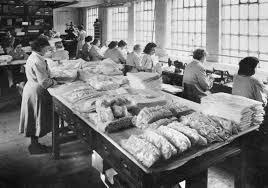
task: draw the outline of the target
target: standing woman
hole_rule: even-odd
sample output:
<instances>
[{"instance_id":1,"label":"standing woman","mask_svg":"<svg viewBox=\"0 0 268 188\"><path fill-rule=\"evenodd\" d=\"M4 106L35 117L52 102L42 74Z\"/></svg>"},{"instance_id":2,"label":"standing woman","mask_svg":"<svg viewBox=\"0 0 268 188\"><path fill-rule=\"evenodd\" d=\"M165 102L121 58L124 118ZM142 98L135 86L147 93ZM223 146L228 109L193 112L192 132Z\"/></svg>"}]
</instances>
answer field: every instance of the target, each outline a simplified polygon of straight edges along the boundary
<instances>
[{"instance_id":1,"label":"standing woman","mask_svg":"<svg viewBox=\"0 0 268 188\"><path fill-rule=\"evenodd\" d=\"M92 46L89 52L91 59L91 61L99 61L103 59L103 56L99 47L100 45L100 41L98 39L94 39L92 43Z\"/></svg>"},{"instance_id":2,"label":"standing woman","mask_svg":"<svg viewBox=\"0 0 268 188\"><path fill-rule=\"evenodd\" d=\"M153 65L153 60L151 56L155 54L155 48L158 46L154 43L148 43L145 47L143 53L144 51L144 55L142 59L141 64L142 67L145 72L153 72L154 64Z\"/></svg>"},{"instance_id":3,"label":"standing woman","mask_svg":"<svg viewBox=\"0 0 268 188\"><path fill-rule=\"evenodd\" d=\"M78 30L79 30L78 34L78 38L77 39L78 41L77 46L77 50L76 55L78 58L79 54L79 51L82 50L83 45L85 44L86 32L84 29L85 28L81 25L79 27L78 25Z\"/></svg>"},{"instance_id":4,"label":"standing woman","mask_svg":"<svg viewBox=\"0 0 268 188\"><path fill-rule=\"evenodd\" d=\"M20 133L24 133L26 137L30 137L31 143L28 148L28 149L31 154L38 154L45 153L49 152L48 148L38 142L39 138L44 136L51 131L52 125L52 100L47 90L47 88L57 84L55 80L51 78L46 61L43 56L50 49L50 45L47 39L43 37L40 37L31 44L32 50L33 50L26 63L26 67L25 72L26 72L27 82L24 88L23 92L21 108L20 122L19 129Z\"/></svg>"}]
</instances>

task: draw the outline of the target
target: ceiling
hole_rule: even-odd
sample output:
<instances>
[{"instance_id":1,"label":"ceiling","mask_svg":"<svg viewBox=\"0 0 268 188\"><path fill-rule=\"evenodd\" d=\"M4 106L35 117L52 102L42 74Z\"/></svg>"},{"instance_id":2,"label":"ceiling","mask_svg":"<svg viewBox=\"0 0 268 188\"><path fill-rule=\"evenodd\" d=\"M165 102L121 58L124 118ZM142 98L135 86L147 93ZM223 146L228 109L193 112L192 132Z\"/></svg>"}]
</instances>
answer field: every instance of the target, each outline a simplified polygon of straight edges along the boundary
<instances>
[{"instance_id":1,"label":"ceiling","mask_svg":"<svg viewBox=\"0 0 268 188\"><path fill-rule=\"evenodd\" d=\"M1 0L1 2L0 4L18 5L30 5L47 6L53 8L57 8L59 7L73 5L78 3L80 1L78 0ZM91 0L87 0L89 1Z\"/></svg>"}]
</instances>

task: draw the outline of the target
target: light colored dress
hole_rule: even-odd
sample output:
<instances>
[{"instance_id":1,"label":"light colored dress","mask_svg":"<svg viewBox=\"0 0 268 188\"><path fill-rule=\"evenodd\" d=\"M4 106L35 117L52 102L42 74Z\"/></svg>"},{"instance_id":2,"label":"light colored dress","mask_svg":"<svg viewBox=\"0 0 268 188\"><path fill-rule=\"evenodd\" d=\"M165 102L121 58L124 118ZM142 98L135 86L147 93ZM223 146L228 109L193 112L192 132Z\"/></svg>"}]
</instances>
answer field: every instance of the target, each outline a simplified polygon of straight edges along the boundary
<instances>
[{"instance_id":1,"label":"light colored dress","mask_svg":"<svg viewBox=\"0 0 268 188\"><path fill-rule=\"evenodd\" d=\"M253 76L246 76L238 75L238 74L234 76L232 92L233 95L237 95L246 97L250 99L256 100L264 103L265 105L267 102L267 97L264 92L264 86L261 81L256 78Z\"/></svg>"},{"instance_id":2,"label":"light colored dress","mask_svg":"<svg viewBox=\"0 0 268 188\"><path fill-rule=\"evenodd\" d=\"M81 58L85 60L86 61L90 61L91 57L90 58L90 53L89 53L91 48L93 47L88 43L85 43L82 48L81 54Z\"/></svg>"},{"instance_id":3,"label":"light colored dress","mask_svg":"<svg viewBox=\"0 0 268 188\"><path fill-rule=\"evenodd\" d=\"M127 55L126 65L129 65L131 67L129 71L130 72L138 72L140 70L141 66L141 56L139 55L135 52L131 52L131 53Z\"/></svg>"},{"instance_id":4,"label":"light colored dress","mask_svg":"<svg viewBox=\"0 0 268 188\"><path fill-rule=\"evenodd\" d=\"M87 31L82 30L78 32L78 37L77 41L78 39L77 46L77 54L78 56L80 49L81 51L84 44L85 44L86 32Z\"/></svg>"},{"instance_id":5,"label":"light colored dress","mask_svg":"<svg viewBox=\"0 0 268 188\"><path fill-rule=\"evenodd\" d=\"M141 64L142 68L147 72L152 72L153 70L154 65L153 60L151 56L152 55L146 54L144 54L142 59Z\"/></svg>"},{"instance_id":6,"label":"light colored dress","mask_svg":"<svg viewBox=\"0 0 268 188\"><path fill-rule=\"evenodd\" d=\"M206 74L206 71L201 62L197 60L194 60L186 66L183 77L183 83L185 83L189 85L196 85L196 86L204 91L205 91L209 90L212 86L213 82L211 82L209 78Z\"/></svg>"},{"instance_id":7,"label":"light colored dress","mask_svg":"<svg viewBox=\"0 0 268 188\"><path fill-rule=\"evenodd\" d=\"M56 84L56 81L50 78L50 75L47 64L44 58L37 53L36 52L32 52L27 61L26 66L26 70L25 70L27 78L27 82L24 88L22 98L21 110L19 130L20 133L24 133L26 137L34 136L41 137L45 135L51 131L52 125L52 99L47 90L50 87Z\"/></svg>"},{"instance_id":8,"label":"light colored dress","mask_svg":"<svg viewBox=\"0 0 268 188\"><path fill-rule=\"evenodd\" d=\"M89 52L91 59L91 61L99 61L103 59L103 56L99 47L95 45L92 45L92 46Z\"/></svg>"},{"instance_id":9,"label":"light colored dress","mask_svg":"<svg viewBox=\"0 0 268 188\"><path fill-rule=\"evenodd\" d=\"M63 49L58 49L60 50L56 50L56 51L52 53L52 59L55 60L68 60L69 58L69 52Z\"/></svg>"},{"instance_id":10,"label":"light colored dress","mask_svg":"<svg viewBox=\"0 0 268 188\"><path fill-rule=\"evenodd\" d=\"M126 62L126 59L121 51L117 48L112 48L114 49L107 49L104 54L104 58L109 58L115 62L115 63L122 64Z\"/></svg>"}]
</instances>

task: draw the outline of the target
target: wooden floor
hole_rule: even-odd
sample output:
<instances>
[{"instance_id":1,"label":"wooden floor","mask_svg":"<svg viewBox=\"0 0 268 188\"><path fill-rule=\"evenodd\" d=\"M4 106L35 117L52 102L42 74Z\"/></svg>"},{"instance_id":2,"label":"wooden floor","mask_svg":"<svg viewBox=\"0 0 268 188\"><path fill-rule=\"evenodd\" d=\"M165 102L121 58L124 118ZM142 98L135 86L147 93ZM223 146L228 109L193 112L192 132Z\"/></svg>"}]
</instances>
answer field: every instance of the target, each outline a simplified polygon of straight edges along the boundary
<instances>
[{"instance_id":1,"label":"wooden floor","mask_svg":"<svg viewBox=\"0 0 268 188\"><path fill-rule=\"evenodd\" d=\"M27 148L28 144L28 140L22 135L18 134L18 126L20 109L18 105L13 105L0 110L0 188L10 187L23 188L73 188L71 187L79 188L90 187L95 188L104 186L99 178L98 172L90 166L91 159L89 156L88 147L79 141L76 141L62 145L63 159L56 161L51 158L50 154L36 155L29 155ZM39 141L47 145L51 145L51 135L48 135Z\"/></svg>"}]
</instances>

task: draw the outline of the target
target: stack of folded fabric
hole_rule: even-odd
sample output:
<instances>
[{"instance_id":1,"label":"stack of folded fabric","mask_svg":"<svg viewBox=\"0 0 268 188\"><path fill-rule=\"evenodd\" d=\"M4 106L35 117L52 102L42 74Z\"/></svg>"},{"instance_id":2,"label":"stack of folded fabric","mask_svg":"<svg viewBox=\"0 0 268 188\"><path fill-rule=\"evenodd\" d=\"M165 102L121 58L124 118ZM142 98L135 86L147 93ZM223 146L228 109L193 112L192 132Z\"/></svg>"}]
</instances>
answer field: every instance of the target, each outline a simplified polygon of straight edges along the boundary
<instances>
[{"instance_id":1,"label":"stack of folded fabric","mask_svg":"<svg viewBox=\"0 0 268 188\"><path fill-rule=\"evenodd\" d=\"M130 87L137 89L146 89L161 90L162 80L158 73L141 72L137 72L139 73L127 73L127 77L129 81L130 85Z\"/></svg>"},{"instance_id":2,"label":"stack of folded fabric","mask_svg":"<svg viewBox=\"0 0 268 188\"><path fill-rule=\"evenodd\" d=\"M8 55L1 55L0 58L0 64L4 64L9 62L12 61L12 56Z\"/></svg>"},{"instance_id":3,"label":"stack of folded fabric","mask_svg":"<svg viewBox=\"0 0 268 188\"><path fill-rule=\"evenodd\" d=\"M224 118L230 120L231 120L238 124L240 131L247 130L250 126L255 125L259 125L262 123L264 116L264 110L261 102L260 102L243 97L224 93L216 93L202 98L201 101L202 112L208 115L212 115Z\"/></svg>"}]
</instances>

